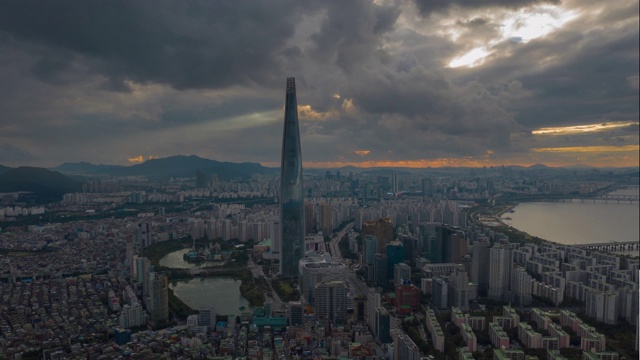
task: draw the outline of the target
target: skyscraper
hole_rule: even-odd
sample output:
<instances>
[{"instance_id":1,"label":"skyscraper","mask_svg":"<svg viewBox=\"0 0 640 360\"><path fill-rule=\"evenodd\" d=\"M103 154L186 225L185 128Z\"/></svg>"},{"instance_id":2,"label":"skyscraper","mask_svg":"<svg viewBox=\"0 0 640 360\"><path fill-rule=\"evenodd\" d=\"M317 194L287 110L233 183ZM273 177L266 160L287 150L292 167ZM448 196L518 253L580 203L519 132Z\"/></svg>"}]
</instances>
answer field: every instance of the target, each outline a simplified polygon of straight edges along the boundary
<instances>
[{"instance_id":1,"label":"skyscraper","mask_svg":"<svg viewBox=\"0 0 640 360\"><path fill-rule=\"evenodd\" d=\"M295 79L291 77L287 78L282 153L281 162L280 197L281 236L280 263L280 275L286 277L298 277L298 261L304 257L304 208L303 185L302 165L297 106Z\"/></svg>"}]
</instances>

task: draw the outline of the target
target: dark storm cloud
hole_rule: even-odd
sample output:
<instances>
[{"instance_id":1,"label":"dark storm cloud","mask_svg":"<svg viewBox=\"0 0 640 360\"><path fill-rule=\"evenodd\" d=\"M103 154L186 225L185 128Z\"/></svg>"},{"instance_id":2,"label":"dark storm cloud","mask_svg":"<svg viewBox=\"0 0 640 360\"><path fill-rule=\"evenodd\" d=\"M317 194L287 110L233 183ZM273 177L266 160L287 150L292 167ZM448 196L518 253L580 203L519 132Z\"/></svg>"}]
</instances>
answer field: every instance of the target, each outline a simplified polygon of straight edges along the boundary
<instances>
[{"instance_id":1,"label":"dark storm cloud","mask_svg":"<svg viewBox=\"0 0 640 360\"><path fill-rule=\"evenodd\" d=\"M631 87L628 78L638 73L638 27L582 29L578 27L565 30L555 36L525 44L505 44L505 50L512 54L507 58L499 58L482 69L470 73L468 77L479 78L484 84L499 79L517 78L529 90L536 95L527 102L521 102L512 109L518 112L517 121L530 128L568 123L591 123L599 121L605 121L638 119L638 90Z\"/></svg>"},{"instance_id":2,"label":"dark storm cloud","mask_svg":"<svg viewBox=\"0 0 640 360\"><path fill-rule=\"evenodd\" d=\"M415 131L421 133L435 132L463 137L483 137L488 142L492 142L494 148L508 148L509 133L523 130L513 119L512 115L505 111L504 106L509 104L510 98L504 95L509 92L509 86L517 88L517 84L507 84L490 89L475 80L460 84L452 84L440 70L431 70L416 66L407 71L397 73L387 72L360 76L363 80L354 85L353 92L354 104L371 113L400 115L412 120L406 124L411 127L400 133ZM390 131L395 130L390 125Z\"/></svg>"},{"instance_id":3,"label":"dark storm cloud","mask_svg":"<svg viewBox=\"0 0 640 360\"><path fill-rule=\"evenodd\" d=\"M638 119L638 47L637 0L597 12L600 2L564 0L559 8L536 6L558 1L416 1L422 13L417 15L412 1L357 1L303 2L291 0L218 2L210 1L64 1L37 2L28 0L0 2L0 140L7 158L47 157L48 165L81 160L117 164L139 155L197 154L218 160L280 162L284 77L296 76L301 117L303 156L305 161L405 160L461 157L506 159L524 154L533 147L627 144L638 144L637 126L568 137L535 136L529 131L540 127ZM529 15L562 15L570 9L580 19L532 41L512 42L504 36L505 23L525 19ZM449 61L482 46L493 52L481 66L448 68ZM370 150L366 157L355 154L355 150Z\"/></svg>"},{"instance_id":4,"label":"dark storm cloud","mask_svg":"<svg viewBox=\"0 0 640 360\"><path fill-rule=\"evenodd\" d=\"M288 50L285 41L292 35L299 2L283 0L265 2L171 1L102 1L90 2L78 1L4 1L0 7L0 30L9 34L17 40L43 44L47 47L31 71L42 80L51 80L75 58L81 58L90 68L109 77L111 89L123 89L122 80L126 78L139 82L152 82L168 84L176 88L217 88L235 84L266 83L282 76L284 60L283 56Z\"/></svg>"},{"instance_id":5,"label":"dark storm cloud","mask_svg":"<svg viewBox=\"0 0 640 360\"><path fill-rule=\"evenodd\" d=\"M26 163L30 161L37 160L37 157L28 151L12 145L5 143L0 145L0 164L7 163L11 163L17 161Z\"/></svg>"},{"instance_id":6,"label":"dark storm cloud","mask_svg":"<svg viewBox=\"0 0 640 360\"><path fill-rule=\"evenodd\" d=\"M502 7L503 8L519 8L542 3L560 3L560 0L414 0L421 14L428 14L434 12L446 10L454 6L469 8Z\"/></svg>"},{"instance_id":7,"label":"dark storm cloud","mask_svg":"<svg viewBox=\"0 0 640 360\"><path fill-rule=\"evenodd\" d=\"M345 72L349 72L356 66L366 61L380 46L383 34L393 29L395 23L400 13L399 9L394 7L373 5L368 1L358 0L359 1L331 2L326 3L326 15L319 31L311 36L311 40L315 46L309 51L316 60L333 63Z\"/></svg>"}]
</instances>

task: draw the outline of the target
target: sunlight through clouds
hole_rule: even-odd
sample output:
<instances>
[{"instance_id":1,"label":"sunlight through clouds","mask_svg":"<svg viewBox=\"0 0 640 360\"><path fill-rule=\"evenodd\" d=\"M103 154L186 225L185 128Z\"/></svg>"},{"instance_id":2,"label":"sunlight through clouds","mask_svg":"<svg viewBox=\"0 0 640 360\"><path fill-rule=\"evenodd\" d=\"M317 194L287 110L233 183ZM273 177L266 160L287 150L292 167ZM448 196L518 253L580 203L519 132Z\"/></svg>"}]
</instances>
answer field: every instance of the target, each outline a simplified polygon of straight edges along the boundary
<instances>
[{"instance_id":1,"label":"sunlight through clouds","mask_svg":"<svg viewBox=\"0 0 640 360\"><path fill-rule=\"evenodd\" d=\"M504 39L510 39L525 43L529 41L549 34L559 29L568 22L576 18L577 14L571 11L564 10L559 6L542 5L532 9L521 10L506 18L501 25L501 32Z\"/></svg>"},{"instance_id":2,"label":"sunlight through clouds","mask_svg":"<svg viewBox=\"0 0 640 360\"><path fill-rule=\"evenodd\" d=\"M481 48L476 48L465 54L459 57L454 59L449 62L448 67L453 68L459 67L463 66L472 67L483 64L485 58L492 53L484 47L479 47Z\"/></svg>"},{"instance_id":3,"label":"sunlight through clouds","mask_svg":"<svg viewBox=\"0 0 640 360\"><path fill-rule=\"evenodd\" d=\"M483 64L487 57L494 53L493 47L505 41L512 41L520 43L526 43L532 40L543 37L561 28L570 21L575 19L578 15L574 12L564 9L560 6L546 5L542 5L531 8L523 9L515 12L501 13L489 17L492 23L498 24L500 37L490 40L486 46L477 47L452 59L447 65L449 68L466 67L475 67ZM459 36L461 32L450 29L448 33L454 42Z\"/></svg>"},{"instance_id":4,"label":"sunlight through clouds","mask_svg":"<svg viewBox=\"0 0 640 360\"><path fill-rule=\"evenodd\" d=\"M625 122L610 122L594 124L576 125L572 126L558 127L546 127L531 131L533 135L560 135L577 134L591 132L598 132L605 131L618 128L621 128L632 125L637 125L640 123L636 121L629 121Z\"/></svg>"},{"instance_id":5,"label":"sunlight through clouds","mask_svg":"<svg viewBox=\"0 0 640 360\"><path fill-rule=\"evenodd\" d=\"M574 153L593 152L627 152L636 151L640 150L640 145L627 145L625 146L592 146L570 147L559 147L537 148L532 149L532 151L537 152L570 152Z\"/></svg>"}]
</instances>

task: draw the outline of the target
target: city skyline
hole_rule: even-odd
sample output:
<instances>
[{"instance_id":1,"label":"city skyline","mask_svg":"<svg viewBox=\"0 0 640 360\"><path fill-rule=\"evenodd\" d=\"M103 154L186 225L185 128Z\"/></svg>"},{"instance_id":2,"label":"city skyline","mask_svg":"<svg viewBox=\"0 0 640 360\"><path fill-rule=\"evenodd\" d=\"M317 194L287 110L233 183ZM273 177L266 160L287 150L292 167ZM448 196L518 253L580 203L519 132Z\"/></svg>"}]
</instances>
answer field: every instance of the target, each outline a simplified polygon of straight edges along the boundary
<instances>
[{"instance_id":1,"label":"city skyline","mask_svg":"<svg viewBox=\"0 0 640 360\"><path fill-rule=\"evenodd\" d=\"M82 1L53 2L9 1L0 5L0 77L0 165L53 167L68 162L122 165L138 163L150 158L194 154L205 158L235 162L258 162L269 167L279 166L282 104L280 88L283 77L294 76L298 79L300 132L306 168L363 167L470 167L545 164L551 166L638 167L639 158L639 95L638 0L619 1L614 9L596 1L527 1L519 2L455 0L448 2L386 0L312 4L283 0L267 3L104 2L88 8Z\"/></svg>"}]
</instances>

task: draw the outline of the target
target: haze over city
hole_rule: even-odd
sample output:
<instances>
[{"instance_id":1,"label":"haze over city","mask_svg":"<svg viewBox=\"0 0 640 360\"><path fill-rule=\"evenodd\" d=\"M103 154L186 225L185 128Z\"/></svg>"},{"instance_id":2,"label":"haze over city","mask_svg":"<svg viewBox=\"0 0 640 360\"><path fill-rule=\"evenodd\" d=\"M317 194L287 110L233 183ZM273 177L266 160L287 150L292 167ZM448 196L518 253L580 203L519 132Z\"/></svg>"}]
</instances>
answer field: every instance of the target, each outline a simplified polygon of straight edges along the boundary
<instances>
[{"instance_id":1,"label":"haze over city","mask_svg":"<svg viewBox=\"0 0 640 360\"><path fill-rule=\"evenodd\" d=\"M257 2L98 2L70 1L60 2L4 1L0 7L0 162L4 166L53 166L74 161L124 165L155 157L192 154L211 159L237 162L250 161L278 167L282 133L284 78L294 75L297 79L302 155L305 167L372 166L418 167L520 165L637 167L639 158L639 97L638 0L616 1L614 6L602 1L380 1L319 2L281 1Z\"/></svg>"}]
</instances>

